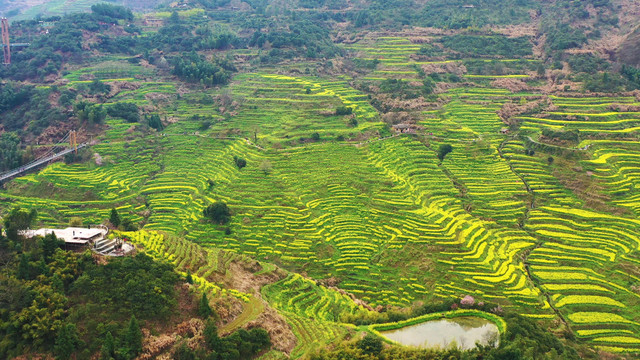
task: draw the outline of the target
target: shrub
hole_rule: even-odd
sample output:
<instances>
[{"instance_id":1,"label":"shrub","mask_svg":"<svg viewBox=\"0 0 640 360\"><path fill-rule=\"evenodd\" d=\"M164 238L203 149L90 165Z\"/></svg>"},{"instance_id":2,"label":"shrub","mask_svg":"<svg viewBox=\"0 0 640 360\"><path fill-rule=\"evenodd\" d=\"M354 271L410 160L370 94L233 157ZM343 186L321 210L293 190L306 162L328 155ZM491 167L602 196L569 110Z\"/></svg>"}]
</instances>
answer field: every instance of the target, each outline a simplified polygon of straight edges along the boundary
<instances>
[{"instance_id":1,"label":"shrub","mask_svg":"<svg viewBox=\"0 0 640 360\"><path fill-rule=\"evenodd\" d=\"M273 167L272 163L268 160L264 160L260 165L259 169L266 175L270 173L273 169Z\"/></svg>"},{"instance_id":2,"label":"shrub","mask_svg":"<svg viewBox=\"0 0 640 360\"><path fill-rule=\"evenodd\" d=\"M345 106L341 106L337 108L336 107L335 113L336 115L341 116L346 115L350 115L353 113L353 109L349 107Z\"/></svg>"},{"instance_id":3,"label":"shrub","mask_svg":"<svg viewBox=\"0 0 640 360\"><path fill-rule=\"evenodd\" d=\"M209 302L207 298L206 293L203 292L202 295L198 308L198 315L204 319L207 319L213 315L214 313L212 309L209 304Z\"/></svg>"},{"instance_id":4,"label":"shrub","mask_svg":"<svg viewBox=\"0 0 640 360\"><path fill-rule=\"evenodd\" d=\"M113 226L117 228L121 223L121 219L116 209L114 208L111 209L110 218L110 222Z\"/></svg>"},{"instance_id":5,"label":"shrub","mask_svg":"<svg viewBox=\"0 0 640 360\"><path fill-rule=\"evenodd\" d=\"M365 337L357 342L357 347L361 349L365 354L370 354L374 355L378 354L382 351L383 347L382 341L379 337L369 334L368 333Z\"/></svg>"}]
</instances>

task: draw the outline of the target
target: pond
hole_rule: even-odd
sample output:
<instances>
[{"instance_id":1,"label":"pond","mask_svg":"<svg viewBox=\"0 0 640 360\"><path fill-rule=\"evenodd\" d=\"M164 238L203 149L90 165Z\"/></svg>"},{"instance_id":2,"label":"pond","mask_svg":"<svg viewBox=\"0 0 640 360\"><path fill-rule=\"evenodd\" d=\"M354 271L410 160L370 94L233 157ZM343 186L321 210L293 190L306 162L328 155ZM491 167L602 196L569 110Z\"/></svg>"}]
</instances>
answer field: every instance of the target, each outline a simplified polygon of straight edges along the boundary
<instances>
[{"instance_id":1,"label":"pond","mask_svg":"<svg viewBox=\"0 0 640 360\"><path fill-rule=\"evenodd\" d=\"M487 320L477 317L457 317L455 318L434 320L393 330L380 332L382 335L403 345L425 348L447 348L455 342L458 348L462 350L469 350L475 348L477 342L486 345L494 342L497 347L499 336L499 331L497 326L493 323Z\"/></svg>"}]
</instances>

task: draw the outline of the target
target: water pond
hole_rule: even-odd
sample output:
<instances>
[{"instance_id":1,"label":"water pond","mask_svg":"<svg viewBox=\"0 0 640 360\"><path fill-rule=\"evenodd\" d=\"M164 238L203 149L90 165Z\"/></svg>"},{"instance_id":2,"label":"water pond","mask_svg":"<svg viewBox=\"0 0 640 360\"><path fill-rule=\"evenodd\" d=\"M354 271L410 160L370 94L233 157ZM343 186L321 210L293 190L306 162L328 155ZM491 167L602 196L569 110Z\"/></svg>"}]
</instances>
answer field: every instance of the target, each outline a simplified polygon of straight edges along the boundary
<instances>
[{"instance_id":1,"label":"water pond","mask_svg":"<svg viewBox=\"0 0 640 360\"><path fill-rule=\"evenodd\" d=\"M382 335L403 345L424 348L447 348L451 346L455 343L460 350L469 350L475 348L477 342L486 345L491 343L498 344L499 334L498 327L493 323L487 320L477 317L457 317L455 318L434 320L393 330L380 332Z\"/></svg>"}]
</instances>

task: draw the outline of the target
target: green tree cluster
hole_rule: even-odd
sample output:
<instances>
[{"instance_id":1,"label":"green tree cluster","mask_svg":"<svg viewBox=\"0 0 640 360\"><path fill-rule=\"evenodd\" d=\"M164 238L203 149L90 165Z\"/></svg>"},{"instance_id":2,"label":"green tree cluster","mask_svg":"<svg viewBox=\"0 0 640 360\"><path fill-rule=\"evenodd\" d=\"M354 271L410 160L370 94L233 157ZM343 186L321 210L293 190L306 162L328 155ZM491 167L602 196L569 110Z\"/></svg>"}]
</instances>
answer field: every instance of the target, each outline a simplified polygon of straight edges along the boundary
<instances>
[{"instance_id":1,"label":"green tree cluster","mask_svg":"<svg viewBox=\"0 0 640 360\"><path fill-rule=\"evenodd\" d=\"M43 238L8 240L0 235L0 256L5 265L0 281L0 358L11 358L28 353L51 353L60 359L87 359L101 351L104 359L127 360L134 358L142 352L142 334L139 320L164 320L172 314L177 303L175 289L180 277L170 264L157 262L145 254L130 257L110 259L107 264L97 264L89 251L80 254L64 251L60 248L63 243L52 234L48 234ZM36 212L15 207L4 218L4 226L9 229L9 234L15 234L15 229L24 229L34 222ZM28 245L23 245L20 241L26 241Z\"/></svg>"},{"instance_id":2,"label":"green tree cluster","mask_svg":"<svg viewBox=\"0 0 640 360\"><path fill-rule=\"evenodd\" d=\"M174 59L172 73L178 77L188 82L195 83L199 83L207 87L226 84L230 81L232 73L238 71L230 60L214 58L213 61L208 61L202 56L194 52L183 55Z\"/></svg>"},{"instance_id":3,"label":"green tree cluster","mask_svg":"<svg viewBox=\"0 0 640 360\"><path fill-rule=\"evenodd\" d=\"M143 348L142 345L143 335L138 321L135 316L132 315L125 329L120 332L120 336L116 337L109 330L106 334L100 351L100 360L130 360L135 358L141 353Z\"/></svg>"},{"instance_id":4,"label":"green tree cluster","mask_svg":"<svg viewBox=\"0 0 640 360\"><path fill-rule=\"evenodd\" d=\"M262 62L276 62L286 57L303 56L310 58L332 58L345 52L331 40L329 29L321 24L310 19L295 18L297 19L289 19L288 26L280 28L275 31L264 32L260 30L255 31L248 43L248 46L262 48L271 48L267 57ZM287 49L291 51L283 51Z\"/></svg>"},{"instance_id":5,"label":"green tree cluster","mask_svg":"<svg viewBox=\"0 0 640 360\"><path fill-rule=\"evenodd\" d=\"M488 55L508 57L522 57L532 55L532 44L527 37L518 37L514 38L496 35L494 36L483 36L459 34L457 35L443 37L441 41L444 46L465 56L475 56Z\"/></svg>"},{"instance_id":6,"label":"green tree cluster","mask_svg":"<svg viewBox=\"0 0 640 360\"><path fill-rule=\"evenodd\" d=\"M35 135L39 135L44 128L67 119L62 110L49 101L50 95L59 91L55 88L51 89L37 89L33 86L29 85L20 85L12 82L8 82L0 87L0 124L6 132L16 132L22 136ZM0 149L5 149L5 146L0 146Z\"/></svg>"},{"instance_id":7,"label":"green tree cluster","mask_svg":"<svg viewBox=\"0 0 640 360\"><path fill-rule=\"evenodd\" d=\"M176 304L174 287L179 278L171 265L156 262L150 257L143 253L132 257L126 257L114 259L104 266L91 265L87 267L82 275L77 279L72 288L76 295L87 301L105 309L117 313L137 316L144 319L155 317L167 317Z\"/></svg>"},{"instance_id":8,"label":"green tree cluster","mask_svg":"<svg viewBox=\"0 0 640 360\"><path fill-rule=\"evenodd\" d=\"M111 91L111 86L102 81L95 79L88 85L89 93L92 95L98 95L98 94L102 95Z\"/></svg>"},{"instance_id":9,"label":"green tree cluster","mask_svg":"<svg viewBox=\"0 0 640 360\"><path fill-rule=\"evenodd\" d=\"M231 218L230 210L226 203L218 201L208 206L203 210L203 214L206 219L212 222L219 224L225 224L229 222Z\"/></svg>"},{"instance_id":10,"label":"green tree cluster","mask_svg":"<svg viewBox=\"0 0 640 360\"><path fill-rule=\"evenodd\" d=\"M7 132L0 135L0 171L4 171L19 167L22 162L22 152L19 147L20 143L20 138L14 133Z\"/></svg>"},{"instance_id":11,"label":"green tree cluster","mask_svg":"<svg viewBox=\"0 0 640 360\"><path fill-rule=\"evenodd\" d=\"M11 209L8 214L4 218L4 225L5 231L9 240L16 241L20 240L19 232L23 230L29 229L34 223L37 217L37 212L35 209L27 210L18 206Z\"/></svg>"},{"instance_id":12,"label":"green tree cluster","mask_svg":"<svg viewBox=\"0 0 640 360\"><path fill-rule=\"evenodd\" d=\"M24 80L36 78L42 80L48 75L58 73L64 62L83 62L91 54L82 48L83 40L83 33L96 33L109 26L104 23L115 23L119 20L128 21L133 20L131 11L119 6L104 4L98 4L93 7L94 13L75 13L59 17L53 17L41 20L54 22L53 27L49 29L46 35L40 33L40 25L37 20L26 20L13 22L11 25L13 34L30 34L31 36L19 40L30 43L30 47L12 55L12 65L0 69L0 76L5 79ZM32 30L37 29L38 33Z\"/></svg>"},{"instance_id":13,"label":"green tree cluster","mask_svg":"<svg viewBox=\"0 0 640 360\"><path fill-rule=\"evenodd\" d=\"M85 122L89 124L100 124L106 119L107 112L103 106L85 101L86 100L82 100L74 104L74 114L81 122Z\"/></svg>"},{"instance_id":14,"label":"green tree cluster","mask_svg":"<svg viewBox=\"0 0 640 360\"><path fill-rule=\"evenodd\" d=\"M157 114L153 114L149 116L145 114L145 116L148 126L158 131L162 131L164 129L164 125L163 125L159 115Z\"/></svg>"}]
</instances>

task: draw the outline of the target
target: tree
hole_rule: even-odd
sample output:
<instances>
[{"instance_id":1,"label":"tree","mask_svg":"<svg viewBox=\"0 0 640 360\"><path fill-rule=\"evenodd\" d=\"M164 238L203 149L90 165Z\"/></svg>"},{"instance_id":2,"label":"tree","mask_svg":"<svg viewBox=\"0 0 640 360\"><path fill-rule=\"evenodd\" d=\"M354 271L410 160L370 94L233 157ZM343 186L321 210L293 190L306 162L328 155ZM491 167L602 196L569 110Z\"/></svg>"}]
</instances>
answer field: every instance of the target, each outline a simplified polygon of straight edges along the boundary
<instances>
[{"instance_id":1,"label":"tree","mask_svg":"<svg viewBox=\"0 0 640 360\"><path fill-rule=\"evenodd\" d=\"M190 348L183 342L174 352L173 357L173 359L178 360L194 360L196 359L196 355L194 351Z\"/></svg>"},{"instance_id":2,"label":"tree","mask_svg":"<svg viewBox=\"0 0 640 360\"><path fill-rule=\"evenodd\" d=\"M193 278L190 270L188 270L187 275L185 281L189 284L193 284Z\"/></svg>"},{"instance_id":3,"label":"tree","mask_svg":"<svg viewBox=\"0 0 640 360\"><path fill-rule=\"evenodd\" d=\"M207 319L214 314L213 310L210 306L205 292L203 292L202 295L201 299L198 306L198 315L204 319Z\"/></svg>"},{"instance_id":4,"label":"tree","mask_svg":"<svg viewBox=\"0 0 640 360\"><path fill-rule=\"evenodd\" d=\"M259 169L266 175L270 173L271 172L273 168L272 163L268 160L265 159L260 165Z\"/></svg>"},{"instance_id":5,"label":"tree","mask_svg":"<svg viewBox=\"0 0 640 360\"><path fill-rule=\"evenodd\" d=\"M17 271L17 278L19 279L28 280L30 277L30 267L28 254L24 253L20 255L20 260Z\"/></svg>"},{"instance_id":6,"label":"tree","mask_svg":"<svg viewBox=\"0 0 640 360\"><path fill-rule=\"evenodd\" d=\"M127 329L124 340L127 351L130 358L134 358L142 352L142 345L143 335L138 322L134 314L130 320Z\"/></svg>"},{"instance_id":7,"label":"tree","mask_svg":"<svg viewBox=\"0 0 640 360\"><path fill-rule=\"evenodd\" d=\"M374 355L378 354L382 351L383 347L382 341L379 337L369 334L368 333L365 337L357 342L357 347L361 349L365 354L370 354Z\"/></svg>"},{"instance_id":8,"label":"tree","mask_svg":"<svg viewBox=\"0 0 640 360\"><path fill-rule=\"evenodd\" d=\"M210 350L214 350L218 349L220 343L220 339L218 335L217 328L213 319L208 319L205 324L205 328L203 334L205 342L207 346Z\"/></svg>"},{"instance_id":9,"label":"tree","mask_svg":"<svg viewBox=\"0 0 640 360\"><path fill-rule=\"evenodd\" d=\"M177 11L173 11L168 19L168 23L171 24L178 24L182 21L181 20Z\"/></svg>"},{"instance_id":10,"label":"tree","mask_svg":"<svg viewBox=\"0 0 640 360\"><path fill-rule=\"evenodd\" d=\"M4 224L7 237L11 240L16 241L19 239L19 232L30 228L35 221L37 217L37 212L34 208L29 211L18 206L12 209L4 219Z\"/></svg>"},{"instance_id":11,"label":"tree","mask_svg":"<svg viewBox=\"0 0 640 360\"><path fill-rule=\"evenodd\" d=\"M443 161L446 155L450 153L453 149L451 145L449 144L443 144L439 147L437 156L440 161Z\"/></svg>"},{"instance_id":12,"label":"tree","mask_svg":"<svg viewBox=\"0 0 640 360\"><path fill-rule=\"evenodd\" d=\"M261 328L254 328L248 331L248 338L249 342L253 344L254 350L256 353L272 344L271 343L269 334L265 329Z\"/></svg>"},{"instance_id":13,"label":"tree","mask_svg":"<svg viewBox=\"0 0 640 360\"><path fill-rule=\"evenodd\" d=\"M64 241L58 239L54 233L46 234L42 240L42 246L43 254L45 261L49 262L57 249L64 245Z\"/></svg>"},{"instance_id":14,"label":"tree","mask_svg":"<svg viewBox=\"0 0 640 360\"><path fill-rule=\"evenodd\" d=\"M110 217L110 221L113 226L117 228L121 223L121 219L116 209L112 207Z\"/></svg>"},{"instance_id":15,"label":"tree","mask_svg":"<svg viewBox=\"0 0 640 360\"><path fill-rule=\"evenodd\" d=\"M54 351L57 356L57 359L65 360L70 358L71 354L77 349L80 342L78 335L77 329L75 324L71 323L67 323L59 328L54 347Z\"/></svg>"},{"instance_id":16,"label":"tree","mask_svg":"<svg viewBox=\"0 0 640 360\"><path fill-rule=\"evenodd\" d=\"M230 221L231 216L230 211L226 203L219 201L215 203L210 205L203 210L203 215L210 220L216 223L221 224L225 224Z\"/></svg>"},{"instance_id":17,"label":"tree","mask_svg":"<svg viewBox=\"0 0 640 360\"><path fill-rule=\"evenodd\" d=\"M52 288L57 292L61 294L64 294L65 290L64 282L62 280L60 276L57 273L52 276L51 283Z\"/></svg>"},{"instance_id":18,"label":"tree","mask_svg":"<svg viewBox=\"0 0 640 360\"><path fill-rule=\"evenodd\" d=\"M104 342L101 349L101 354L100 359L103 360L112 360L115 355L115 342L111 332L107 332Z\"/></svg>"},{"instance_id":19,"label":"tree","mask_svg":"<svg viewBox=\"0 0 640 360\"><path fill-rule=\"evenodd\" d=\"M313 132L311 139L314 141L319 141L320 139L320 134L316 132L314 134Z\"/></svg>"},{"instance_id":20,"label":"tree","mask_svg":"<svg viewBox=\"0 0 640 360\"><path fill-rule=\"evenodd\" d=\"M546 71L543 64L541 63L539 64L538 65L536 70L538 78L543 78L545 76L546 72Z\"/></svg>"},{"instance_id":21,"label":"tree","mask_svg":"<svg viewBox=\"0 0 640 360\"><path fill-rule=\"evenodd\" d=\"M240 157L234 156L234 161L239 170L243 168L246 167L247 163L245 159Z\"/></svg>"},{"instance_id":22,"label":"tree","mask_svg":"<svg viewBox=\"0 0 640 360\"><path fill-rule=\"evenodd\" d=\"M150 127L156 129L157 131L161 131L165 128L164 127L158 114L154 114L149 117L147 117L147 122L149 126Z\"/></svg>"}]
</instances>

